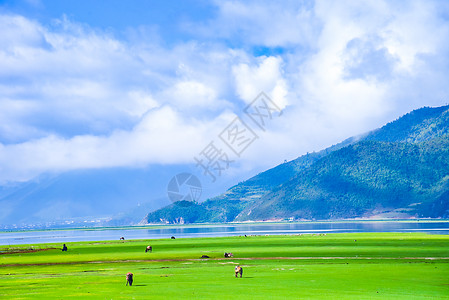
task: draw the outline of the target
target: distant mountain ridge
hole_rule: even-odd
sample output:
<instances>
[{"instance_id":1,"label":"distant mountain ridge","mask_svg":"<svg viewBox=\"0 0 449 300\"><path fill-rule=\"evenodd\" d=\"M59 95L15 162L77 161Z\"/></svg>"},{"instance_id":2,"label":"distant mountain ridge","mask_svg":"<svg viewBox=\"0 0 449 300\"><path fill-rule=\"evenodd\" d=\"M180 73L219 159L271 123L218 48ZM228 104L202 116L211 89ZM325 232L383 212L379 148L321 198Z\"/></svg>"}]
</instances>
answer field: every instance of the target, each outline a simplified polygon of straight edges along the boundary
<instances>
[{"instance_id":1,"label":"distant mountain ridge","mask_svg":"<svg viewBox=\"0 0 449 300\"><path fill-rule=\"evenodd\" d=\"M173 223L180 219L187 223L204 222L223 222L253 220L284 219L327 219L369 217L449 217L448 197L449 193L449 155L448 151L449 117L449 106L433 108L427 107L415 110L384 126L359 137L354 137L319 152L308 154L265 171L231 188L221 195L199 204L179 206L173 204L148 214L147 219L148 223L168 222Z\"/></svg>"},{"instance_id":2,"label":"distant mountain ridge","mask_svg":"<svg viewBox=\"0 0 449 300\"><path fill-rule=\"evenodd\" d=\"M370 132L362 138L365 140L380 141L389 142L402 142L417 143L427 141L434 138L449 134L449 114L448 112L449 106L442 106L433 108L425 107L411 112L394 121L387 124L381 128Z\"/></svg>"},{"instance_id":3,"label":"distant mountain ridge","mask_svg":"<svg viewBox=\"0 0 449 300\"><path fill-rule=\"evenodd\" d=\"M69 171L61 174L44 174L27 182L12 183L7 185L0 186L0 228L28 227L38 225L42 227L55 223L63 224L74 220L87 226L91 223L82 223L91 220L106 219L121 212L129 210L140 204L148 203L146 209L157 209L169 203L165 196L165 185L172 174L184 169L180 167L170 170L161 166L144 169L117 168ZM139 221L147 215L145 210L141 215ZM127 224L125 219L120 225Z\"/></svg>"}]
</instances>

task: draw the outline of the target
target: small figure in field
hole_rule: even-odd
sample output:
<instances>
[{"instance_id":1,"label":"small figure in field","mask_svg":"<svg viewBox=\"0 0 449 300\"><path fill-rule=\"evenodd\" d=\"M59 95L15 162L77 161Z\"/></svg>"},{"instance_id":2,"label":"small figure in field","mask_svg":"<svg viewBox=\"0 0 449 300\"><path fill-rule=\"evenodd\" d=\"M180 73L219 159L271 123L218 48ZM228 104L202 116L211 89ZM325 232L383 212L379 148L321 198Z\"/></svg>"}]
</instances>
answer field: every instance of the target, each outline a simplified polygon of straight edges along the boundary
<instances>
[{"instance_id":1,"label":"small figure in field","mask_svg":"<svg viewBox=\"0 0 449 300\"><path fill-rule=\"evenodd\" d=\"M129 272L128 272L126 276L126 282L127 280L126 287L129 283L129 286L132 286L133 280L133 273Z\"/></svg>"},{"instance_id":2,"label":"small figure in field","mask_svg":"<svg viewBox=\"0 0 449 300\"><path fill-rule=\"evenodd\" d=\"M67 244L63 244L62 252L63 251L67 251L68 249L66 245Z\"/></svg>"},{"instance_id":3,"label":"small figure in field","mask_svg":"<svg viewBox=\"0 0 449 300\"><path fill-rule=\"evenodd\" d=\"M224 256L226 258L228 258L233 257L233 253L226 253L225 251Z\"/></svg>"},{"instance_id":4,"label":"small figure in field","mask_svg":"<svg viewBox=\"0 0 449 300\"><path fill-rule=\"evenodd\" d=\"M175 237L173 236L171 236L171 239L175 239Z\"/></svg>"},{"instance_id":5,"label":"small figure in field","mask_svg":"<svg viewBox=\"0 0 449 300\"><path fill-rule=\"evenodd\" d=\"M120 240L125 240L125 238L124 237L120 237Z\"/></svg>"},{"instance_id":6,"label":"small figure in field","mask_svg":"<svg viewBox=\"0 0 449 300\"><path fill-rule=\"evenodd\" d=\"M237 279L238 275L239 274L240 274L240 278L242 278L243 270L244 269L240 266L236 266L235 269L235 276Z\"/></svg>"},{"instance_id":7,"label":"small figure in field","mask_svg":"<svg viewBox=\"0 0 449 300\"><path fill-rule=\"evenodd\" d=\"M152 250L152 246L147 246L145 252L145 253L150 252L151 254Z\"/></svg>"}]
</instances>

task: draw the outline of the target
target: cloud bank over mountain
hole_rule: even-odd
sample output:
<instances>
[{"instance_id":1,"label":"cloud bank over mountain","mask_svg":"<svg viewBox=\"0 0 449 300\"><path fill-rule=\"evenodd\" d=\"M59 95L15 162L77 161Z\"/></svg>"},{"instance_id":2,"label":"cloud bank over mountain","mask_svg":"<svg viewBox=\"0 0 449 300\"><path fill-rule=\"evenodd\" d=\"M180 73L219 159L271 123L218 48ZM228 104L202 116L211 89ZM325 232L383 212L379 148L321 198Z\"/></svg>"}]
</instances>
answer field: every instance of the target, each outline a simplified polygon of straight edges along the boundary
<instances>
[{"instance_id":1,"label":"cloud bank over mountain","mask_svg":"<svg viewBox=\"0 0 449 300\"><path fill-rule=\"evenodd\" d=\"M253 126L260 138L238 158L229 172L233 174L252 169L261 170L309 151L318 150L351 136L373 129L406 112L422 106L444 105L448 101L449 5L443 1L367 1L360 3L349 1L284 1L282 5L269 1L216 1L204 3L203 7L183 5L178 8L161 4L157 7L112 6L105 13L99 5L90 8L99 20L90 19L79 9L88 3L81 1L73 7L61 8L51 1L34 1L33 4L0 4L0 183L28 180L43 173L116 167L141 167L153 164L194 164L193 157L205 148L263 90L283 111L283 115L270 123L265 133ZM115 21L102 19L107 13L124 17ZM182 16L172 19L157 17L158 12ZM146 11L152 9L153 18L145 18Z\"/></svg>"}]
</instances>

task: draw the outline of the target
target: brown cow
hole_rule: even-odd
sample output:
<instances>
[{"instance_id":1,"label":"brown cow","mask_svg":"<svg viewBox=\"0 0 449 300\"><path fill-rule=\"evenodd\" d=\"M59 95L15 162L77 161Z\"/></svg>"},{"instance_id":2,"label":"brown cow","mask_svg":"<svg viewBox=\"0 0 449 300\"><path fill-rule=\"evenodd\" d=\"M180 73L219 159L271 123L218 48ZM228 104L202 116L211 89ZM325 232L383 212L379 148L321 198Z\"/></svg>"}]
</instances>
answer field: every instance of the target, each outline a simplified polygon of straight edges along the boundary
<instances>
[{"instance_id":1,"label":"brown cow","mask_svg":"<svg viewBox=\"0 0 449 300\"><path fill-rule=\"evenodd\" d=\"M238 275L239 274L240 274L240 278L242 278L243 270L244 269L240 266L236 266L235 269L235 276L237 279Z\"/></svg>"}]
</instances>

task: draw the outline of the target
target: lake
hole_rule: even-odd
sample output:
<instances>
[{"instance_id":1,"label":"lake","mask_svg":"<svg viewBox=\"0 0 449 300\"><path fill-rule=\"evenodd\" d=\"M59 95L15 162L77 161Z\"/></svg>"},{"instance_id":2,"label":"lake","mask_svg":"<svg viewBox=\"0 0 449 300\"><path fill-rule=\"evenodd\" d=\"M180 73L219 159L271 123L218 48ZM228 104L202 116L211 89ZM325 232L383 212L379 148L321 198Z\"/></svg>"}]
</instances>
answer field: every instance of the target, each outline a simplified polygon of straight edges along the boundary
<instances>
[{"instance_id":1,"label":"lake","mask_svg":"<svg viewBox=\"0 0 449 300\"><path fill-rule=\"evenodd\" d=\"M128 239L154 239L169 238L173 235L177 238L214 237L248 235L308 234L331 233L368 232L419 232L435 234L449 234L449 221L442 221L352 221L348 222L312 222L290 223L261 223L239 224L196 225L164 226L151 226L147 228L137 227L85 229L68 230L13 231L15 232L0 231L0 245L32 244L43 243L59 243L83 241L94 241L117 240L121 237Z\"/></svg>"}]
</instances>

